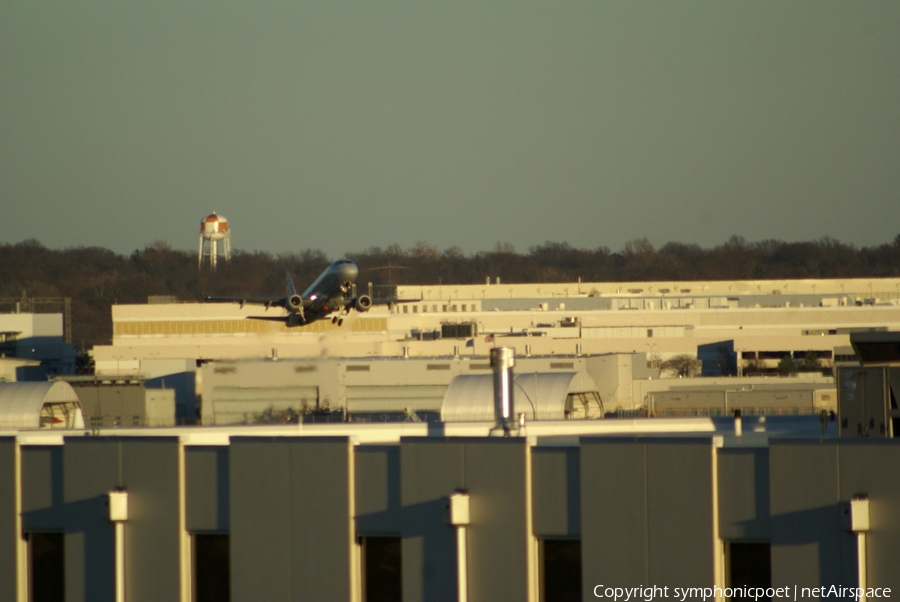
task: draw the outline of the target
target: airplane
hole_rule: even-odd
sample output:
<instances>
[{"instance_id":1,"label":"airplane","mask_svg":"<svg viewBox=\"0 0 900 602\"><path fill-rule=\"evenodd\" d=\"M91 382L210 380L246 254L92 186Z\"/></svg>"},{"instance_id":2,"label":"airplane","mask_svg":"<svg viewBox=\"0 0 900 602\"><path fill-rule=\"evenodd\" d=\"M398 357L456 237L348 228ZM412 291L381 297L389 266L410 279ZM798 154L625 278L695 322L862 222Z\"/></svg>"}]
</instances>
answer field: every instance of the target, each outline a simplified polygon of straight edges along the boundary
<instances>
[{"instance_id":1,"label":"airplane","mask_svg":"<svg viewBox=\"0 0 900 602\"><path fill-rule=\"evenodd\" d=\"M265 305L266 309L270 307L280 307L286 310L288 314L281 316L248 316L248 319L265 320L283 322L289 327L303 326L330 317L333 323L339 326L343 325L343 318L352 310L362 313L366 312L374 305L389 305L410 300L373 300L369 295L355 295L354 284L359 272L358 266L350 259L339 259L331 264L301 295L297 293L289 272L285 272L287 284L287 296L278 298L238 297L220 297L206 296L205 300L211 302L237 302L242 308L245 303Z\"/></svg>"}]
</instances>

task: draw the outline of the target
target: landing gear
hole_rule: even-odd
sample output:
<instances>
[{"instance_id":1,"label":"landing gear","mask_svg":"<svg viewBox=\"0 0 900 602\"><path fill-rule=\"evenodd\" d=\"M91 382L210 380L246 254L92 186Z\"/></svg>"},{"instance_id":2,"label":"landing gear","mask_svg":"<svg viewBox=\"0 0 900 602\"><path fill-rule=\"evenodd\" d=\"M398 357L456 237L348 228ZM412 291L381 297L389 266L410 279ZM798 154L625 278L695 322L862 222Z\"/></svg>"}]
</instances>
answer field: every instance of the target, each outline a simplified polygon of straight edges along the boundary
<instances>
[{"instance_id":1,"label":"landing gear","mask_svg":"<svg viewBox=\"0 0 900 602\"><path fill-rule=\"evenodd\" d=\"M332 319L332 323L337 325L338 327L342 326L343 320L343 318L339 316L333 316Z\"/></svg>"},{"instance_id":2,"label":"landing gear","mask_svg":"<svg viewBox=\"0 0 900 602\"><path fill-rule=\"evenodd\" d=\"M337 322L337 324L339 327L342 326L343 320L343 318L339 318Z\"/></svg>"}]
</instances>

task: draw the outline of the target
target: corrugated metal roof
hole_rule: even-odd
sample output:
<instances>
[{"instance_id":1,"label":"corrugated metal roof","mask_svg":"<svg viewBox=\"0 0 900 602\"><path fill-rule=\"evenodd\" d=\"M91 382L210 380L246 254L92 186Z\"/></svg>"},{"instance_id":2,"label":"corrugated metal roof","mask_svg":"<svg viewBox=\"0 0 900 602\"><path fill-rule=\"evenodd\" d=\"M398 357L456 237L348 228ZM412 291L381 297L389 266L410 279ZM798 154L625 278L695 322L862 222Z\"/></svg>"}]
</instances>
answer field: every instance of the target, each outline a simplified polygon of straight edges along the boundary
<instances>
[{"instance_id":1,"label":"corrugated metal roof","mask_svg":"<svg viewBox=\"0 0 900 602\"><path fill-rule=\"evenodd\" d=\"M32 382L0 383L0 428L39 428L41 424L41 412L45 404L62 404L71 403L78 404L79 400L73 388L67 383L60 381L54 382ZM82 417L81 426L84 426Z\"/></svg>"},{"instance_id":2,"label":"corrugated metal roof","mask_svg":"<svg viewBox=\"0 0 900 602\"><path fill-rule=\"evenodd\" d=\"M566 418L566 404L569 393L578 392L597 391L597 385L590 376L580 372L554 372L552 373L517 373L514 378L515 386L513 394L516 414L525 413L528 420L549 420ZM448 422L483 420L494 420L493 397L493 374L466 374L457 376L452 380L444 399L441 412L442 420Z\"/></svg>"}]
</instances>

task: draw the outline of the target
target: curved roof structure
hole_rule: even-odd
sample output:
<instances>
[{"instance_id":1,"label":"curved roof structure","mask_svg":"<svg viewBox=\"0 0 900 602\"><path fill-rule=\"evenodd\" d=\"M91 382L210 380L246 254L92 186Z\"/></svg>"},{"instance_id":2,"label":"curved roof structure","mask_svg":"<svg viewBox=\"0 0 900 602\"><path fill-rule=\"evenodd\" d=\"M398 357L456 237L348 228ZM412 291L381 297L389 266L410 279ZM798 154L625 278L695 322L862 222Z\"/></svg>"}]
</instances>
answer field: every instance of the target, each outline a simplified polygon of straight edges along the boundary
<instances>
[{"instance_id":1,"label":"curved roof structure","mask_svg":"<svg viewBox=\"0 0 900 602\"><path fill-rule=\"evenodd\" d=\"M602 418L603 411L597 386L591 377L581 372L554 372L550 373L516 373L514 379L515 387L513 392L515 413L525 413L527 420L548 420L572 418ZM444 422L472 421L494 421L493 394L493 374L466 374L457 376L451 382L442 404L441 417Z\"/></svg>"},{"instance_id":2,"label":"curved roof structure","mask_svg":"<svg viewBox=\"0 0 900 602\"><path fill-rule=\"evenodd\" d=\"M30 382L0 383L0 428L7 429L30 428L84 428L84 419L79 400L74 389L67 382L57 381L55 382Z\"/></svg>"}]
</instances>

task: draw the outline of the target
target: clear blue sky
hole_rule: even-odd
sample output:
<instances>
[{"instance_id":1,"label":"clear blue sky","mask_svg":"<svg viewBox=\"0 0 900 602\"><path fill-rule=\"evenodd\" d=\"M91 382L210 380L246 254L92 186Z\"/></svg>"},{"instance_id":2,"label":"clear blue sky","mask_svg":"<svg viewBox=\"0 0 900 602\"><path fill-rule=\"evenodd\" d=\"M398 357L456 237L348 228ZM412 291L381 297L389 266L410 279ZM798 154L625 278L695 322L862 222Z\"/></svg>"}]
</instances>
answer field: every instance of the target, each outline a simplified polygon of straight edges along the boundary
<instances>
[{"instance_id":1,"label":"clear blue sky","mask_svg":"<svg viewBox=\"0 0 900 602\"><path fill-rule=\"evenodd\" d=\"M331 256L397 243L406 248L421 240L441 250L456 245L469 254L509 242L520 252L549 240L584 248L621 248L627 240L645 237L656 246L672 241L713 246L738 233L748 239L811 240L826 236L862 246L886 243L900 232L900 1L546 1L352 2L329 0L99 2L0 2L0 244L34 238L51 247L102 246L124 254L160 239L179 249L196 249L199 220L214 209L230 220L235 248L276 253L317 247Z\"/></svg>"}]
</instances>

